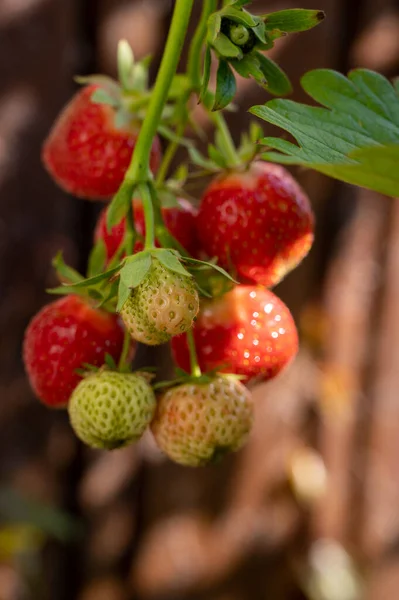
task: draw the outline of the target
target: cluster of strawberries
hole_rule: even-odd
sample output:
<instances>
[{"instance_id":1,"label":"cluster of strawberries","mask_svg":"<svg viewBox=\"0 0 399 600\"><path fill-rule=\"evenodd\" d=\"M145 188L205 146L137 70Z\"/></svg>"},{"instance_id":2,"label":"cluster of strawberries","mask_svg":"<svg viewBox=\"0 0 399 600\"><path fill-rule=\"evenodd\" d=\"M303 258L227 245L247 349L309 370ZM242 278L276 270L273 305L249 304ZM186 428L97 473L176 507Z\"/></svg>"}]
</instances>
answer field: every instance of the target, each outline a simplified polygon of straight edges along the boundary
<instances>
[{"instance_id":1,"label":"cluster of strawberries","mask_svg":"<svg viewBox=\"0 0 399 600\"><path fill-rule=\"evenodd\" d=\"M226 452L237 450L245 443L253 422L253 406L248 382L273 378L292 360L298 350L298 337L294 321L287 307L269 288L277 283L303 259L312 245L314 220L308 198L284 167L254 160L251 164L218 174L205 191L198 208L181 198L175 206L161 208L166 228L190 257L214 259L240 282L212 298L201 298L196 278L166 263L160 248L148 259L152 265L133 289L129 289L122 305L99 303L89 295L69 294L45 306L33 319L27 329L23 349L25 365L32 387L41 401L51 407L68 407L72 426L79 438L93 447L111 449L121 447L139 439L149 425L160 448L176 462L191 466L205 464ZM44 145L43 162L54 180L65 190L79 197L91 200L108 200L118 191L130 162L137 138L138 126L115 127L113 107L91 101L96 86L88 85L79 92L61 113ZM149 374L129 372L125 365L133 359L137 341L152 345L169 341L180 378L156 396ZM107 227L105 208L98 221L94 238L106 246L106 264L130 259L120 252L127 228L126 217L111 229ZM143 207L139 199L131 202L136 236L133 255L142 251L145 226ZM161 161L160 143L156 137L152 146L151 169L155 173ZM131 262L131 271L140 269L140 264ZM193 367L193 351L199 361Z\"/></svg>"}]
</instances>

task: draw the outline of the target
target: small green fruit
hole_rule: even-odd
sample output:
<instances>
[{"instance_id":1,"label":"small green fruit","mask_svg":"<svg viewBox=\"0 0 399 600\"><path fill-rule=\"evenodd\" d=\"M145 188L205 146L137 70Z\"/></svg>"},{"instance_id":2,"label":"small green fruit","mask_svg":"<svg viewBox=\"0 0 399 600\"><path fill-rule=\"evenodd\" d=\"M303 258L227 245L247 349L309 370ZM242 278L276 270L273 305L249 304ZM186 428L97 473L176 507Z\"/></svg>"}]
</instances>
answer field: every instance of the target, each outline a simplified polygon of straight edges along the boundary
<instances>
[{"instance_id":1,"label":"small green fruit","mask_svg":"<svg viewBox=\"0 0 399 600\"><path fill-rule=\"evenodd\" d=\"M138 440L143 434L153 417L156 406L156 399L151 387L144 378L135 374L126 374L113 371L99 371L84 378L76 388L71 396L68 409L71 424L76 434L83 442L92 447L110 450L120 448Z\"/></svg>"},{"instance_id":2,"label":"small green fruit","mask_svg":"<svg viewBox=\"0 0 399 600\"><path fill-rule=\"evenodd\" d=\"M157 259L153 258L151 268L143 280L132 292L130 296L121 309L120 313L126 327L134 339L148 345L158 345L166 342L173 336L188 331L192 326L199 309L199 298L195 283L192 277L181 275L172 271L163 266Z\"/></svg>"}]
</instances>

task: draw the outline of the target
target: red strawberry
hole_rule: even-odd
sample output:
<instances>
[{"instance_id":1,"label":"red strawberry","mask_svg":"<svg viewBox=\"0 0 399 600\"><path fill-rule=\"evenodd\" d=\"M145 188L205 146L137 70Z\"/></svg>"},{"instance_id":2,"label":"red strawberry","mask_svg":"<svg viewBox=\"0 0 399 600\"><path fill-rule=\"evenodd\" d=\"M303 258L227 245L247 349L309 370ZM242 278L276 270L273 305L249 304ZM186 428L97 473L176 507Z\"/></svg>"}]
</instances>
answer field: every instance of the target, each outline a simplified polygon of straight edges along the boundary
<instances>
[{"instance_id":1,"label":"red strawberry","mask_svg":"<svg viewBox=\"0 0 399 600\"><path fill-rule=\"evenodd\" d=\"M91 96L98 86L89 85L78 92L61 112L43 146L42 159L47 169L57 183L68 192L82 198L107 200L117 192L129 165L138 135L137 124L117 130L114 123L115 111L110 105L91 103ZM160 141L156 138L152 148L150 165L152 170L156 171L160 162Z\"/></svg>"},{"instance_id":2,"label":"red strawberry","mask_svg":"<svg viewBox=\"0 0 399 600\"><path fill-rule=\"evenodd\" d=\"M124 335L123 328L117 316L92 307L83 299L77 296L66 296L47 305L32 319L26 331L23 348L23 355L26 369L33 389L42 402L52 407L62 407L66 405L72 392L82 378L75 372L85 363L101 367L108 352L117 363L122 350Z\"/></svg>"},{"instance_id":3,"label":"red strawberry","mask_svg":"<svg viewBox=\"0 0 399 600\"><path fill-rule=\"evenodd\" d=\"M200 367L204 372L216 369L245 376L247 380L258 378L266 380L274 377L293 359L298 349L298 336L293 318L288 308L275 294L265 288L241 285L222 297L204 302L199 313L193 330ZM189 371L190 367L189 353L185 334L174 337L171 341L172 350L175 361L180 368Z\"/></svg>"},{"instance_id":4,"label":"red strawberry","mask_svg":"<svg viewBox=\"0 0 399 600\"><path fill-rule=\"evenodd\" d=\"M169 231L177 240L190 254L194 255L198 249L198 245L196 237L195 221L198 211L187 200L181 199L178 201L179 207L162 208L162 212L165 223ZM106 246L108 261L113 257L123 239L125 233L126 221L124 219L117 225L112 228L111 232L107 232L106 219L106 208L101 213L95 231L95 242L100 239L104 240ZM142 205L140 201L134 201L133 205L134 209L134 217L136 230L141 236L145 237L145 224L144 213ZM144 246L142 242L138 240L135 245L134 252L138 252L142 250Z\"/></svg>"},{"instance_id":5,"label":"red strawberry","mask_svg":"<svg viewBox=\"0 0 399 600\"><path fill-rule=\"evenodd\" d=\"M267 286L275 285L306 256L311 247L313 240L314 217L308 198L290 174L281 166L263 162L254 162L246 172L233 172L217 177L205 191L200 207L197 223L198 237L205 251L211 256L216 256L224 267L232 266L237 272L239 278Z\"/></svg>"}]
</instances>

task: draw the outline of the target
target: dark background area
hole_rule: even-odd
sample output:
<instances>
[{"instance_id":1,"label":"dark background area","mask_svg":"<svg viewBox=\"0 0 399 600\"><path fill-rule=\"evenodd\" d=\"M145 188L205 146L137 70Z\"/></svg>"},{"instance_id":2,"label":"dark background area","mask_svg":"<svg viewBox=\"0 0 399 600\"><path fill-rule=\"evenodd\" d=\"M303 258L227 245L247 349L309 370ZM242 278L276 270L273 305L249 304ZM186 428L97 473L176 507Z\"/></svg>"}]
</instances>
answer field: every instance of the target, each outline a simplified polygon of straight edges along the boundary
<instances>
[{"instance_id":1,"label":"dark background area","mask_svg":"<svg viewBox=\"0 0 399 600\"><path fill-rule=\"evenodd\" d=\"M40 164L40 147L56 115L74 91L73 75L104 71L114 75L117 39L127 37L137 58L153 53L153 71L159 62L173 4L167 0L0 0L0 549L0 600L397 600L399 583L399 312L399 207L397 201L335 182L317 174L299 170L293 171L310 195L317 217L316 243L309 257L276 290L293 311L302 335L302 349L294 365L275 382L258 386L256 428L246 449L215 467L193 470L174 465L161 457L148 437L135 447L109 454L84 450L72 435L66 413L44 409L32 395L20 361L23 332L33 314L49 299L44 290L55 283L50 260L61 247L68 262L84 270L100 205L70 198L57 189ZM282 40L271 53L292 78L297 100L305 100L298 80L306 70L327 66L345 72L355 66L369 67L392 77L399 73L399 10L394 0L323 0L303 2L255 0L252 7L259 13L298 6L326 10L327 20L313 31ZM266 93L242 80L239 89L240 119L228 116L236 140L250 120L244 109L268 99ZM211 128L199 113L204 129Z\"/></svg>"}]
</instances>

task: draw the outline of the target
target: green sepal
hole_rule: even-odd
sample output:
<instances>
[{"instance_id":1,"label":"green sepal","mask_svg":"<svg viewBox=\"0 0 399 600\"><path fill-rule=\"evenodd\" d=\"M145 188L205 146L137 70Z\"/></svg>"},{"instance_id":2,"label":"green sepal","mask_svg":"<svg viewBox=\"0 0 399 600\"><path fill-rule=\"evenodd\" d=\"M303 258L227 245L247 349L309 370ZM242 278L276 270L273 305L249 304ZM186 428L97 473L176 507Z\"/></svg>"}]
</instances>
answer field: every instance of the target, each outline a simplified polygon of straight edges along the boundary
<instances>
[{"instance_id":1,"label":"green sepal","mask_svg":"<svg viewBox=\"0 0 399 600\"><path fill-rule=\"evenodd\" d=\"M249 78L252 77L261 84L264 85L266 82L264 74L260 66L260 62L258 58L258 52L252 52L247 54L240 60L234 60L230 61L230 65L234 68L239 75L245 78Z\"/></svg>"},{"instance_id":2,"label":"green sepal","mask_svg":"<svg viewBox=\"0 0 399 600\"><path fill-rule=\"evenodd\" d=\"M64 262L63 255L62 251L59 251L53 259L52 261L52 265L56 271L57 275L60 280L70 284L78 283L84 280L84 277L77 271L73 268L69 266Z\"/></svg>"},{"instance_id":3,"label":"green sepal","mask_svg":"<svg viewBox=\"0 0 399 600\"><path fill-rule=\"evenodd\" d=\"M131 293L131 289L120 279L119 281L118 292L118 298L116 310L119 313L128 299Z\"/></svg>"},{"instance_id":4,"label":"green sepal","mask_svg":"<svg viewBox=\"0 0 399 600\"><path fill-rule=\"evenodd\" d=\"M264 15L262 17L268 30L278 30L285 33L293 33L306 31L318 25L325 17L325 13L320 10L296 9L288 9Z\"/></svg>"},{"instance_id":5,"label":"green sepal","mask_svg":"<svg viewBox=\"0 0 399 600\"><path fill-rule=\"evenodd\" d=\"M280 96L284 96L290 94L292 91L292 86L287 76L281 68L273 61L269 58L258 52L257 51L256 56L261 71L265 81L262 85L272 94Z\"/></svg>"},{"instance_id":6,"label":"green sepal","mask_svg":"<svg viewBox=\"0 0 399 600\"><path fill-rule=\"evenodd\" d=\"M128 288L132 289L139 286L149 271L152 263L151 253L148 251L142 251L126 259L123 267L120 272L120 279Z\"/></svg>"},{"instance_id":7,"label":"green sepal","mask_svg":"<svg viewBox=\"0 0 399 600\"><path fill-rule=\"evenodd\" d=\"M220 60L217 75L217 79L215 97L212 111L216 111L221 110L231 103L236 93L236 81L233 73L227 61Z\"/></svg>"},{"instance_id":8,"label":"green sepal","mask_svg":"<svg viewBox=\"0 0 399 600\"><path fill-rule=\"evenodd\" d=\"M207 91L209 84L211 72L212 56L211 50L209 46L207 46L205 52L203 72L200 92L199 95L199 102L202 102Z\"/></svg>"},{"instance_id":9,"label":"green sepal","mask_svg":"<svg viewBox=\"0 0 399 600\"><path fill-rule=\"evenodd\" d=\"M92 249L89 256L87 274L89 278L100 273L103 271L106 264L107 252L105 243L103 239L99 239L95 244Z\"/></svg>"},{"instance_id":10,"label":"green sepal","mask_svg":"<svg viewBox=\"0 0 399 600\"><path fill-rule=\"evenodd\" d=\"M215 41L220 31L221 27L221 18L220 13L216 12L211 15L208 20L208 26L207 39L208 43L212 45Z\"/></svg>"},{"instance_id":11,"label":"green sepal","mask_svg":"<svg viewBox=\"0 0 399 600\"><path fill-rule=\"evenodd\" d=\"M134 192L134 186L129 182L124 181L116 194L113 198L107 210L107 216L106 220L107 230L109 233L115 225L118 225L127 214L131 204Z\"/></svg>"},{"instance_id":12,"label":"green sepal","mask_svg":"<svg viewBox=\"0 0 399 600\"><path fill-rule=\"evenodd\" d=\"M93 286L97 286L99 284L104 282L112 277L117 274L120 269L120 265L96 275L85 279L70 286L67 286L75 290L80 289L87 289Z\"/></svg>"},{"instance_id":13,"label":"green sepal","mask_svg":"<svg viewBox=\"0 0 399 600\"><path fill-rule=\"evenodd\" d=\"M115 109L119 108L120 104L120 98L109 93L106 89L100 87L95 89L91 96L91 102L97 104L101 104L108 105Z\"/></svg>"},{"instance_id":14,"label":"green sepal","mask_svg":"<svg viewBox=\"0 0 399 600\"><path fill-rule=\"evenodd\" d=\"M118 76L123 88L128 91L133 83L132 78L134 63L134 57L133 52L127 40L123 39L118 42L117 58L118 72Z\"/></svg>"},{"instance_id":15,"label":"green sepal","mask_svg":"<svg viewBox=\"0 0 399 600\"><path fill-rule=\"evenodd\" d=\"M244 25L249 28L253 28L257 25L257 21L250 13L246 11L241 8L237 8L233 5L230 5L223 8L219 13L222 18L226 18L240 24Z\"/></svg>"},{"instance_id":16,"label":"green sepal","mask_svg":"<svg viewBox=\"0 0 399 600\"><path fill-rule=\"evenodd\" d=\"M189 148L189 155L192 163L202 168L206 171L211 173L220 171L220 168L215 162L205 158L198 150L194 148Z\"/></svg>"},{"instance_id":17,"label":"green sepal","mask_svg":"<svg viewBox=\"0 0 399 600\"><path fill-rule=\"evenodd\" d=\"M157 258L162 265L169 270L174 272L180 275L191 278L192 276L184 267L175 252L170 250L164 249L156 249L151 251L151 254L156 258Z\"/></svg>"},{"instance_id":18,"label":"green sepal","mask_svg":"<svg viewBox=\"0 0 399 600\"><path fill-rule=\"evenodd\" d=\"M75 76L74 81L79 84L84 86L91 85L96 85L108 91L109 95L114 97L120 94L121 89L119 83L110 77L105 75L99 74L92 74L94 75L82 76Z\"/></svg>"},{"instance_id":19,"label":"green sepal","mask_svg":"<svg viewBox=\"0 0 399 600\"><path fill-rule=\"evenodd\" d=\"M219 56L226 59L235 58L240 59L243 57L243 53L241 49L237 46L224 34L220 32L212 44L213 47Z\"/></svg>"},{"instance_id":20,"label":"green sepal","mask_svg":"<svg viewBox=\"0 0 399 600\"><path fill-rule=\"evenodd\" d=\"M115 371L117 370L117 366L113 357L108 353L106 353L104 359L105 365L111 370Z\"/></svg>"},{"instance_id":21,"label":"green sepal","mask_svg":"<svg viewBox=\"0 0 399 600\"><path fill-rule=\"evenodd\" d=\"M210 268L215 270L222 275L232 282L232 283L239 284L239 282L234 279L230 274L221 267L213 262L203 261L189 257L184 257L183 260L185 262L196 265L203 266Z\"/></svg>"},{"instance_id":22,"label":"green sepal","mask_svg":"<svg viewBox=\"0 0 399 600\"><path fill-rule=\"evenodd\" d=\"M173 130L168 127L164 125L160 125L158 128L158 133L164 138L168 141L175 143L188 149L193 146L193 142L191 139L180 136L176 134Z\"/></svg>"}]
</instances>

